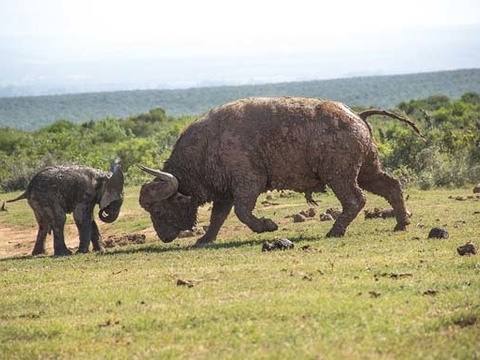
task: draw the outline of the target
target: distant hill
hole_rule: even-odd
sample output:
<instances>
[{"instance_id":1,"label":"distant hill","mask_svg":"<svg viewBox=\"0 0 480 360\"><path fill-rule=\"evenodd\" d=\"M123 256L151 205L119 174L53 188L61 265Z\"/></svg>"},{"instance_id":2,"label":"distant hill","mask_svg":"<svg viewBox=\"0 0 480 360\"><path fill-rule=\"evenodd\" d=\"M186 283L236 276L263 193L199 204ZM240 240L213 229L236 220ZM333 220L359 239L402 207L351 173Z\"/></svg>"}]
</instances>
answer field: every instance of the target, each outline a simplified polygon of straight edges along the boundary
<instances>
[{"instance_id":1,"label":"distant hill","mask_svg":"<svg viewBox=\"0 0 480 360\"><path fill-rule=\"evenodd\" d=\"M215 106L238 98L264 96L296 96L317 97L341 101L350 106L377 106L383 108L391 108L403 101L426 97L436 94L442 94L454 99L467 92L480 93L480 69L459 70L401 75L360 77L339 79L254 85L209 87L173 90L143 90L26 97L0 98L0 126L17 128L24 130L34 130L61 119L78 123L110 117L123 118L145 112L153 108L162 108L170 115L198 115Z\"/></svg>"}]
</instances>

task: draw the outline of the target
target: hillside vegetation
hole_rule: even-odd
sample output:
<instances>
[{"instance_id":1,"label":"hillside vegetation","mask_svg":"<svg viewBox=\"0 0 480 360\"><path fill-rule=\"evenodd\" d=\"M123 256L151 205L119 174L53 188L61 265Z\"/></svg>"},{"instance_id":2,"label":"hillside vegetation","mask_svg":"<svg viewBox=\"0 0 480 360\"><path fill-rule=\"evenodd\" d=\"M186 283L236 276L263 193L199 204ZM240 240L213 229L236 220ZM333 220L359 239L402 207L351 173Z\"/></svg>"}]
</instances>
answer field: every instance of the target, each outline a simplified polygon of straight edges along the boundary
<instances>
[{"instance_id":1,"label":"hillside vegetation","mask_svg":"<svg viewBox=\"0 0 480 360\"><path fill-rule=\"evenodd\" d=\"M29 97L0 98L0 126L26 130L35 130L59 120L67 120L77 124L92 120L110 118L124 118L147 112L154 108L162 108L169 116L198 115L215 106L239 98L257 96L301 96L325 98L343 102L350 106L375 106L385 108L390 108L403 101L424 98L437 94L443 94L453 99L457 99L466 92L480 92L480 69L470 69L405 75L364 77L314 81L242 86L231 86L196 88L177 90L146 90Z\"/></svg>"},{"instance_id":2,"label":"hillside vegetation","mask_svg":"<svg viewBox=\"0 0 480 360\"><path fill-rule=\"evenodd\" d=\"M26 131L10 128L0 128L0 186L3 191L23 190L34 173L44 166L63 163L79 163L107 170L111 163L119 158L125 171L128 184L139 184L142 178L139 170L135 165L141 164L159 169L169 155L173 145L181 132L195 118L190 116L175 117L167 115L163 109L155 108L146 113L122 119L109 118L77 124L66 120L60 120L34 131ZM414 185L424 189L435 187L454 187L480 181L480 96L476 93L465 93L456 101L444 95L436 95L423 99L403 101L393 111L407 114L422 130L423 138L399 121L378 117L368 118L373 126L383 165L397 176L407 186Z\"/></svg>"}]
</instances>

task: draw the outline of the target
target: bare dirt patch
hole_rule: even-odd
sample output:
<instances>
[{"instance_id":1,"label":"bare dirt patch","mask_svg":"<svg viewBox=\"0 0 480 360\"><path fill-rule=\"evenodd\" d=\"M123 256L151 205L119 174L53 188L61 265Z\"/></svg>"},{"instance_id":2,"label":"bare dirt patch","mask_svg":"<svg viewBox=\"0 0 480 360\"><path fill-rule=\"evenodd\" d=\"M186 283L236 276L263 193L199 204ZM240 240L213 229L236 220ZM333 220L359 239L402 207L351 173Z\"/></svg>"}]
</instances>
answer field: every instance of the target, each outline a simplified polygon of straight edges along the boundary
<instances>
[{"instance_id":1,"label":"bare dirt patch","mask_svg":"<svg viewBox=\"0 0 480 360\"><path fill-rule=\"evenodd\" d=\"M36 224L30 228L11 227L7 227L0 220L0 259L4 259L18 257L30 256L33 249L37 234L37 229ZM122 235L107 235L103 228L104 224L98 224L102 235L104 244L106 248L111 248L125 246L135 244L142 244L146 243L146 237L150 236L143 233L128 234ZM67 248L74 252L77 250L79 242L77 228L73 223L65 226L64 236ZM53 235L47 235L46 244L46 251L47 255L53 255ZM152 237L156 237L152 228L150 231Z\"/></svg>"},{"instance_id":2,"label":"bare dirt patch","mask_svg":"<svg viewBox=\"0 0 480 360\"><path fill-rule=\"evenodd\" d=\"M36 226L29 228L6 227L4 223L0 222L0 259L16 257L29 256L33 249L37 234L37 228ZM78 234L75 225L67 225L65 228L65 243L69 249L76 249L78 246ZM53 236L47 235L46 248L47 254L53 254Z\"/></svg>"}]
</instances>

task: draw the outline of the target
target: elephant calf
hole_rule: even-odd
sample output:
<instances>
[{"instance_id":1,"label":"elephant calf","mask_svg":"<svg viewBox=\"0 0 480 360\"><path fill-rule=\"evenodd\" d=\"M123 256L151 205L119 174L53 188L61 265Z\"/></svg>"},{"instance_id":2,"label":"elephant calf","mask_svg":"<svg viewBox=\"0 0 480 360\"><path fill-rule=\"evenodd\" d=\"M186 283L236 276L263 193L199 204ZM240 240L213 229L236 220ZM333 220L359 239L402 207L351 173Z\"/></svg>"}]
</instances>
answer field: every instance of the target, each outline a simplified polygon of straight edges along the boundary
<instances>
[{"instance_id":1,"label":"elephant calf","mask_svg":"<svg viewBox=\"0 0 480 360\"><path fill-rule=\"evenodd\" d=\"M79 253L88 253L90 241L93 245L93 250L103 250L103 245L98 227L94 220L93 213L95 205L99 204L100 210L98 214L101 220L108 223L115 221L118 217L123 200L123 187L124 179L120 165L115 165L111 173L83 166L74 165L46 167L35 175L29 183L26 191L18 197L6 202L12 202L23 199L27 200L34 213L39 229L32 255L44 254L46 236L53 231L54 245L54 254L58 256L70 255L71 251L67 249L64 239L64 229L67 213L73 213L74 220L79 232Z\"/></svg>"}]
</instances>

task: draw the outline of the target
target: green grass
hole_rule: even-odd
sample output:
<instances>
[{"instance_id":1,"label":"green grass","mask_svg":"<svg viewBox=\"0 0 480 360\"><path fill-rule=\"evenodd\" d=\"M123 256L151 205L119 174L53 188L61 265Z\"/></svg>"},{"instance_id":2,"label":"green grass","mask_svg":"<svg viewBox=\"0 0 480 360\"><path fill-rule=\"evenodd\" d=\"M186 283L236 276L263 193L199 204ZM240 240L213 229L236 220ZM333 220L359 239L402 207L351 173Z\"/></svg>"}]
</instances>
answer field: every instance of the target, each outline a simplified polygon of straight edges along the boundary
<instances>
[{"instance_id":1,"label":"green grass","mask_svg":"<svg viewBox=\"0 0 480 360\"><path fill-rule=\"evenodd\" d=\"M470 240L477 244L480 203L477 199L455 200L449 196L470 195L471 189L423 191L409 190L407 205L413 213L412 222L408 232L393 233L394 219L365 220L360 213L343 239L327 239L325 235L332 223L313 220L295 224L289 216L308 207L301 195L275 199L277 206L263 206L260 200L255 213L261 216L270 216L280 224L277 233L253 234L232 215L221 232L217 243L206 249L194 250L189 248L196 238L178 239L170 244L162 244L147 230L147 244L110 249L104 254L93 253L68 257L10 257L0 261L0 357L8 359L178 359L472 359L480 357L480 256L460 257L455 248ZM138 188L128 188L123 213L116 223L103 228L103 236L140 231L150 228L149 216L138 205ZM0 213L1 226L12 226L19 219L28 219L29 207L25 203L10 204L8 213ZM261 252L262 243L277 236L286 237L295 242L295 249L287 251ZM432 226L444 226L450 233L449 239L426 239ZM318 212L339 204L332 194L315 197L320 201ZM383 199L369 195L366 208L387 206ZM208 205L200 216L200 226L208 223ZM194 287L177 286L178 279L191 281ZM23 220L19 226L36 226Z\"/></svg>"}]
</instances>

